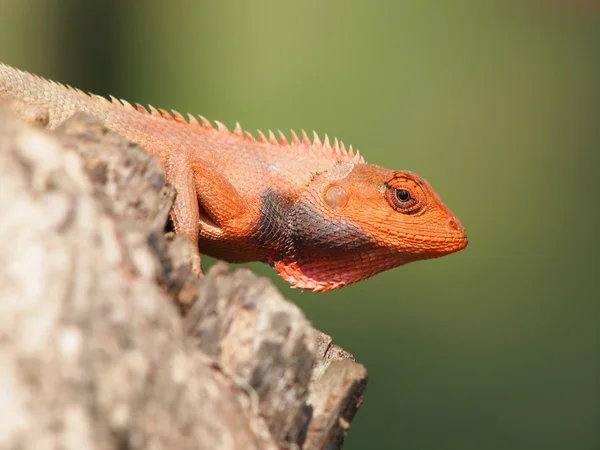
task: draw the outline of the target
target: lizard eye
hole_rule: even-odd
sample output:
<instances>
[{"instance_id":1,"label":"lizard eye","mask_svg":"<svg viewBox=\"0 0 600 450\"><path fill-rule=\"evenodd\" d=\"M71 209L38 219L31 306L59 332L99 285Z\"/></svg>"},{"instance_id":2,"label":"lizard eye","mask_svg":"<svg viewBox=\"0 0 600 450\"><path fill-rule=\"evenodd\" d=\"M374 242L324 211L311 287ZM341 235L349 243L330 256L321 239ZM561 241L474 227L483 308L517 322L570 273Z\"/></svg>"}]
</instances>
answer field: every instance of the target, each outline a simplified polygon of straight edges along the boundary
<instances>
[{"instance_id":1,"label":"lizard eye","mask_svg":"<svg viewBox=\"0 0 600 450\"><path fill-rule=\"evenodd\" d=\"M390 205L395 211L407 214L415 214L421 212L425 207L427 203L427 198L423 189L419 182L410 178L407 174L400 173L396 175L385 185L387 189L385 195Z\"/></svg>"},{"instance_id":2,"label":"lizard eye","mask_svg":"<svg viewBox=\"0 0 600 450\"><path fill-rule=\"evenodd\" d=\"M395 195L399 202L406 202L410 200L411 196L408 190L404 189L395 189Z\"/></svg>"}]
</instances>

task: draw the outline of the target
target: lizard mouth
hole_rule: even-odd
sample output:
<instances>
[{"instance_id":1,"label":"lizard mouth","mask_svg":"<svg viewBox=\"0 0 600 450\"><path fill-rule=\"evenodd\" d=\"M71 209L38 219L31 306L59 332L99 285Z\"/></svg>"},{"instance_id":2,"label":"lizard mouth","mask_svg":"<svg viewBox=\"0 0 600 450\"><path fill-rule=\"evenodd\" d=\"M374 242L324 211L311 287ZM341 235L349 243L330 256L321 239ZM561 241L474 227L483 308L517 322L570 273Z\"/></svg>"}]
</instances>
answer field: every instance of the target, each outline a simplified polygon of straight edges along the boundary
<instances>
[{"instance_id":1,"label":"lizard mouth","mask_svg":"<svg viewBox=\"0 0 600 450\"><path fill-rule=\"evenodd\" d=\"M440 252L444 254L449 253L463 249L468 245L468 237L464 234L456 235L458 234L450 235L444 234L440 235L399 233L394 233L392 243L387 243L390 247L398 249L399 252L406 253L407 249L413 252L418 253Z\"/></svg>"},{"instance_id":2,"label":"lizard mouth","mask_svg":"<svg viewBox=\"0 0 600 450\"><path fill-rule=\"evenodd\" d=\"M461 250L467 247L468 245L468 238L466 235L458 238L455 238L448 243L451 245L451 249L447 252L449 253L453 253Z\"/></svg>"},{"instance_id":3,"label":"lizard mouth","mask_svg":"<svg viewBox=\"0 0 600 450\"><path fill-rule=\"evenodd\" d=\"M415 241L420 244L426 254L430 251L434 254L441 256L459 251L465 248L468 244L468 239L466 235L460 236L418 236L414 237Z\"/></svg>"}]
</instances>

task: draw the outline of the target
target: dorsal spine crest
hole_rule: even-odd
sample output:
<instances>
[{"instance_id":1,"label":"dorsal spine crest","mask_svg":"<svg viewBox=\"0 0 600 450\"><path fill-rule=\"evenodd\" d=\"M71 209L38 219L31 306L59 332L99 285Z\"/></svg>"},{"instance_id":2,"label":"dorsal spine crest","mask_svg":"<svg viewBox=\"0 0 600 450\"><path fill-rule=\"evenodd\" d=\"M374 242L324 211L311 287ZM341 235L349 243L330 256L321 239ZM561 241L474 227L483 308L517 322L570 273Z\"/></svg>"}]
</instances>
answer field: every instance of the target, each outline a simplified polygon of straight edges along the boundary
<instances>
[{"instance_id":1,"label":"dorsal spine crest","mask_svg":"<svg viewBox=\"0 0 600 450\"><path fill-rule=\"evenodd\" d=\"M133 105L124 100L109 96L110 100L92 93L86 94L81 91L57 83L53 84L70 90L80 95L105 104L122 107L129 111L145 115L160 120L165 120L189 127L196 132L200 131L206 133L218 133L222 135L234 137L243 141L268 145L304 149L317 156L350 160L356 163L364 163L364 160L358 151L354 152L353 147L349 146L347 151L343 142L334 137L332 145L328 135L324 135L323 142L314 130L312 141L304 129L300 131L300 136L292 129L290 142L280 130L278 130L278 139L270 129L266 135L258 129L256 138L249 132L242 129L241 125L237 122L232 132L220 121L213 121L216 127L202 115L198 115L199 121L192 115L188 113L187 118L175 110L168 111L161 108L156 108L151 105L145 106L138 103Z\"/></svg>"}]
</instances>

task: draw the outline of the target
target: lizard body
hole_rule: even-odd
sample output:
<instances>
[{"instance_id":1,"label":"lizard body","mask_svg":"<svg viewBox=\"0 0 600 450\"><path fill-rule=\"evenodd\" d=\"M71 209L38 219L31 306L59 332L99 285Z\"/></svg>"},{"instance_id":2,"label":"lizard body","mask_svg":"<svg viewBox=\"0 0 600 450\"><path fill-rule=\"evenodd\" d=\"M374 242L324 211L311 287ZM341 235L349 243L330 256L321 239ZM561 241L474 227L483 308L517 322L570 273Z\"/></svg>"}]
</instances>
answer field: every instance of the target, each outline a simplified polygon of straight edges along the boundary
<instances>
[{"instance_id":1,"label":"lizard body","mask_svg":"<svg viewBox=\"0 0 600 450\"><path fill-rule=\"evenodd\" d=\"M444 205L432 188L422 177L407 171L394 171L366 163L358 152L338 141L320 140L316 134L311 141L303 130L299 138L293 131L290 143L281 132L278 140L271 132L254 137L237 124L233 132L217 121L215 127L201 115L199 121L189 114L187 120L179 113L149 108L114 99L110 101L36 76L0 63L0 99L8 100L24 119L53 129L77 111L87 112L101 121L106 127L127 138L157 157L177 195L171 214L176 233L182 233L203 253L232 262L260 261L269 263L294 287L318 291L334 289L408 262L442 256L460 250L468 244L462 224ZM198 251L195 267L200 270Z\"/></svg>"}]
</instances>

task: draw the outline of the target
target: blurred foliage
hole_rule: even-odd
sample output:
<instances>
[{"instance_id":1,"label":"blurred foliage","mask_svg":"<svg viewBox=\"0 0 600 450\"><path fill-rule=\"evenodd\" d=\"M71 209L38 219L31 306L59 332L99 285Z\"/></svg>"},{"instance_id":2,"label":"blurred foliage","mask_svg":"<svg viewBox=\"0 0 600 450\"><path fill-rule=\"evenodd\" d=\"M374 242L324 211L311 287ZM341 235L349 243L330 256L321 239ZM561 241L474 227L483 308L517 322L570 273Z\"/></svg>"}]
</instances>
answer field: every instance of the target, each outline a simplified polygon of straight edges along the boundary
<instances>
[{"instance_id":1,"label":"blurred foliage","mask_svg":"<svg viewBox=\"0 0 600 450\"><path fill-rule=\"evenodd\" d=\"M316 129L359 147L369 161L392 168L410 169L426 177L467 228L471 243L465 251L445 258L408 265L332 293L317 295L290 290L280 279L277 284L304 309L311 320L369 368L370 382L364 403L349 433L346 449L600 449L600 307L598 258L600 225L596 185L600 164L600 10L593 2L558 0L357 1L353 0L286 2L272 0L201 2L36 0L0 1L0 61L101 94L197 113L233 125L238 119L246 129ZM252 267L277 280L273 270L258 264Z\"/></svg>"}]
</instances>

